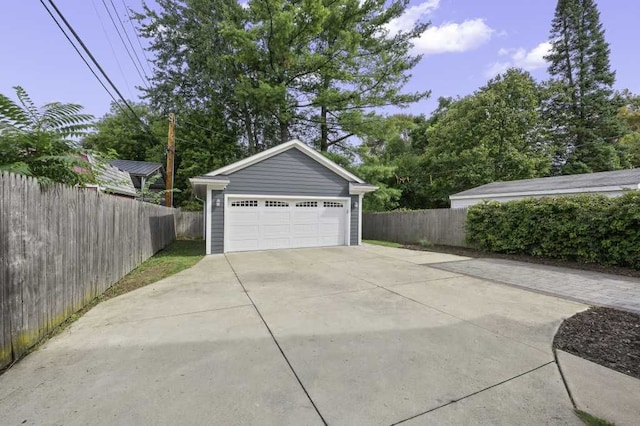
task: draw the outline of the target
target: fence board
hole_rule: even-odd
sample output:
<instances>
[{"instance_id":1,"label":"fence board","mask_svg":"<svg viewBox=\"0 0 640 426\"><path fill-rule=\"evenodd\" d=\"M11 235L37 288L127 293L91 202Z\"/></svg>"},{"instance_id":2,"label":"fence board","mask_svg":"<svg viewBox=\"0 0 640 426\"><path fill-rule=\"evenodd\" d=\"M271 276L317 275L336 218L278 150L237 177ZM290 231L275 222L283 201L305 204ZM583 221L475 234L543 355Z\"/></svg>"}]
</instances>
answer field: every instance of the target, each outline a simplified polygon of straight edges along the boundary
<instances>
[{"instance_id":1,"label":"fence board","mask_svg":"<svg viewBox=\"0 0 640 426\"><path fill-rule=\"evenodd\" d=\"M203 212L187 212L177 211L175 215L175 221L176 233L179 238L193 239L200 238L204 238L204 216Z\"/></svg>"},{"instance_id":2,"label":"fence board","mask_svg":"<svg viewBox=\"0 0 640 426\"><path fill-rule=\"evenodd\" d=\"M465 236L466 209L435 209L431 210L422 210L403 212L365 213L363 217L363 239L390 241L405 244L417 243L421 240L426 240L433 244L457 246L466 247Z\"/></svg>"},{"instance_id":3,"label":"fence board","mask_svg":"<svg viewBox=\"0 0 640 426\"><path fill-rule=\"evenodd\" d=\"M86 190L58 185L43 187L33 178L1 173L0 178L0 369L10 364L59 324L93 298L99 295L142 262L176 238L176 210Z\"/></svg>"}]
</instances>

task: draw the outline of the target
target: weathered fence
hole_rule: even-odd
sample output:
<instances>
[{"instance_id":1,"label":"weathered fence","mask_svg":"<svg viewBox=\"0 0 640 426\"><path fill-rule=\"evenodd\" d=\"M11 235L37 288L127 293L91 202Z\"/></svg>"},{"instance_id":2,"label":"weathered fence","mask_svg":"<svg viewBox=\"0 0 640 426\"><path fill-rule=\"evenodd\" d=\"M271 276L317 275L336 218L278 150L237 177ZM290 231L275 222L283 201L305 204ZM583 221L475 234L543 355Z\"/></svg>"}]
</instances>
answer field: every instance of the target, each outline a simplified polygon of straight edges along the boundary
<instances>
[{"instance_id":1,"label":"weathered fence","mask_svg":"<svg viewBox=\"0 0 640 426\"><path fill-rule=\"evenodd\" d=\"M204 214L202 211L198 212L184 212L176 209L175 214L175 225L177 238L192 239L204 238Z\"/></svg>"},{"instance_id":2,"label":"weathered fence","mask_svg":"<svg viewBox=\"0 0 640 426\"><path fill-rule=\"evenodd\" d=\"M405 244L417 243L421 240L428 240L430 243L455 246L466 246L465 239L465 225L467 209L433 209L402 212L369 213L363 215L363 239L390 241Z\"/></svg>"},{"instance_id":3,"label":"weathered fence","mask_svg":"<svg viewBox=\"0 0 640 426\"><path fill-rule=\"evenodd\" d=\"M168 208L103 194L93 191L55 185L44 188L34 179L8 174L0 174L0 369L12 362L50 331L145 260L175 239L174 210Z\"/></svg>"}]
</instances>

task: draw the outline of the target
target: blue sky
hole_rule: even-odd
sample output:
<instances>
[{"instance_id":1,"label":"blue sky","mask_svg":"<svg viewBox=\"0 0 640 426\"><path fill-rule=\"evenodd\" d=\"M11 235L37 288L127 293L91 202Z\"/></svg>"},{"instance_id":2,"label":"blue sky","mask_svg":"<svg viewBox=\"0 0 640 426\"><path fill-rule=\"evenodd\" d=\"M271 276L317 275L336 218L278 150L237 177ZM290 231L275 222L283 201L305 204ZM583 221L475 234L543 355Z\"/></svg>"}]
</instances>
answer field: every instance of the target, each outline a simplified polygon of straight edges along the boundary
<instances>
[{"instance_id":1,"label":"blue sky","mask_svg":"<svg viewBox=\"0 0 640 426\"><path fill-rule=\"evenodd\" d=\"M493 75L509 66L518 66L529 70L538 80L546 77L546 66L543 59L556 0L414 0L403 18L392 24L390 31L399 30L417 21L431 21L432 26L416 43L416 51L426 55L415 69L407 90L432 90L432 97L405 111L416 114L430 112L435 106L438 97L469 94L484 84ZM80 103L90 113L99 117L109 110L110 99L76 54L37 0L4 2L0 37L3 41L3 59L0 65L0 93L13 97L12 86L22 85L38 104L54 101ZM59 0L55 2L98 59L125 97L135 99L139 92L134 88L142 83L111 22L101 0ZM640 2L636 0L600 0L599 6L607 40L611 45L611 67L617 71L616 89L626 88L640 94L640 78L637 42L637 19L640 15ZM141 9L141 0L112 0L142 60L137 41L126 19L125 6ZM104 2L111 7L110 0Z\"/></svg>"}]
</instances>

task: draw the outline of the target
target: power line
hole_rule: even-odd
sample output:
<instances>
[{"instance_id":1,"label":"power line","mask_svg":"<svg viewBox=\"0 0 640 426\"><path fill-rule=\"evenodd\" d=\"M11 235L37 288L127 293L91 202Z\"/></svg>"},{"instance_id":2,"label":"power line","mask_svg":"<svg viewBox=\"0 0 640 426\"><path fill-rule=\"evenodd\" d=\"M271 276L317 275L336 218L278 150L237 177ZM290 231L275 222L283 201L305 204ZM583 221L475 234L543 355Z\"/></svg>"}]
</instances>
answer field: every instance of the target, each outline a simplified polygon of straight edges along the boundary
<instances>
[{"instance_id":1,"label":"power line","mask_svg":"<svg viewBox=\"0 0 640 426\"><path fill-rule=\"evenodd\" d=\"M134 34L136 37L141 50L142 54L146 61L148 69L153 74L153 68L152 70L151 62L148 57L145 49L142 44L139 34L132 22L131 16L129 12L130 10L128 6L125 2L125 0L121 0L124 8L127 13L128 21L132 29Z\"/></svg>"},{"instance_id":2,"label":"power line","mask_svg":"<svg viewBox=\"0 0 640 426\"><path fill-rule=\"evenodd\" d=\"M109 95L115 103L119 105L115 97L109 90L90 65L77 47L65 31L57 19L46 5L43 0L39 0L47 12L51 17L55 23L80 57L90 71L96 79Z\"/></svg>"},{"instance_id":3,"label":"power line","mask_svg":"<svg viewBox=\"0 0 640 426\"><path fill-rule=\"evenodd\" d=\"M49 4L53 7L57 14L62 20L67 28L72 34L77 42L78 42L92 62L119 97L122 102L136 119L141 123L143 127L151 136L155 138L148 126L139 116L124 97L120 91L107 74L86 45L52 0L48 0ZM101 84L116 103L124 112L124 109L97 75L76 46L59 23L56 18L45 3L44 0L40 0L41 3L56 23L65 36L88 67L92 73Z\"/></svg>"},{"instance_id":4,"label":"power line","mask_svg":"<svg viewBox=\"0 0 640 426\"><path fill-rule=\"evenodd\" d=\"M120 62L116 53L115 49L101 18L96 5L95 0L91 0L92 5L97 16L104 34L110 46L113 55L122 77L125 82L129 94L133 99L133 95L130 88L130 85L126 77Z\"/></svg>"},{"instance_id":5,"label":"power line","mask_svg":"<svg viewBox=\"0 0 640 426\"><path fill-rule=\"evenodd\" d=\"M114 11L127 40L136 59L138 64L140 65L140 68L145 76L146 80L150 79L147 74L135 48L134 47L132 42L122 20L118 11L113 2L113 0L109 0L109 4L110 3ZM149 88L148 83L146 88Z\"/></svg>"},{"instance_id":6,"label":"power line","mask_svg":"<svg viewBox=\"0 0 640 426\"><path fill-rule=\"evenodd\" d=\"M150 87L147 83L145 78L140 70L123 37L107 4L105 0L101 0L104 7L107 12L110 19L126 51L143 83L148 89Z\"/></svg>"}]
</instances>

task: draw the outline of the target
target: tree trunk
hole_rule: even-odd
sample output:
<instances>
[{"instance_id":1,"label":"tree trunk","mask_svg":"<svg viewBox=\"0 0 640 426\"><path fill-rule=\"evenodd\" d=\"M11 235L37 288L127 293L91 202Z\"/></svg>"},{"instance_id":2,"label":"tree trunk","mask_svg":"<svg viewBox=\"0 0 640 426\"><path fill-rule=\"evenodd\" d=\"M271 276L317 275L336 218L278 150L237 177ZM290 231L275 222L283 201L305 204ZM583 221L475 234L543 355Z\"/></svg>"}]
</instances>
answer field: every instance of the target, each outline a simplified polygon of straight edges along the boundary
<instances>
[{"instance_id":1,"label":"tree trunk","mask_svg":"<svg viewBox=\"0 0 640 426\"><path fill-rule=\"evenodd\" d=\"M244 112L244 119L245 131L247 135L248 147L249 154L252 155L256 153L256 143L253 131L252 121L250 113L246 109Z\"/></svg>"},{"instance_id":2,"label":"tree trunk","mask_svg":"<svg viewBox=\"0 0 640 426\"><path fill-rule=\"evenodd\" d=\"M327 107L322 105L321 109L320 124L321 131L320 144L320 151L325 153L328 149L328 136L327 113Z\"/></svg>"}]
</instances>

